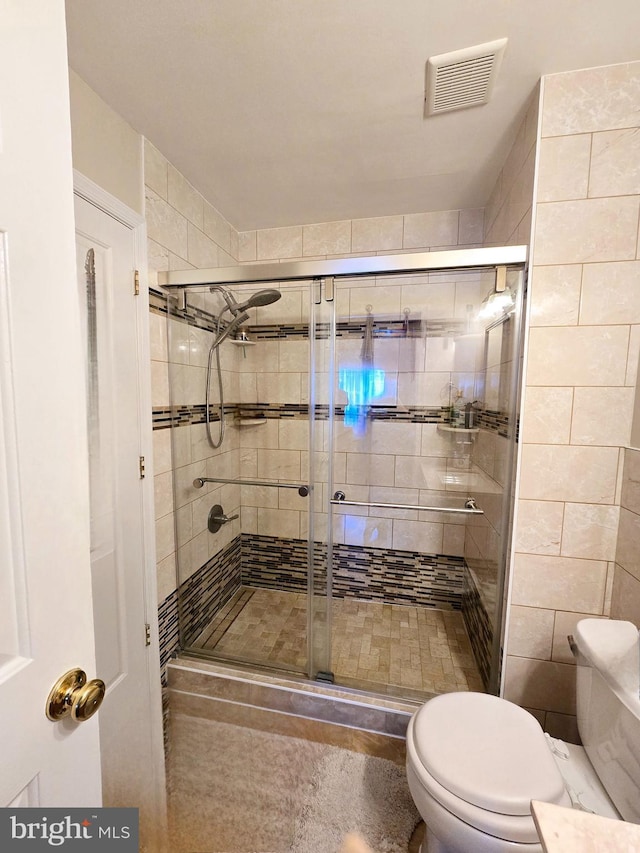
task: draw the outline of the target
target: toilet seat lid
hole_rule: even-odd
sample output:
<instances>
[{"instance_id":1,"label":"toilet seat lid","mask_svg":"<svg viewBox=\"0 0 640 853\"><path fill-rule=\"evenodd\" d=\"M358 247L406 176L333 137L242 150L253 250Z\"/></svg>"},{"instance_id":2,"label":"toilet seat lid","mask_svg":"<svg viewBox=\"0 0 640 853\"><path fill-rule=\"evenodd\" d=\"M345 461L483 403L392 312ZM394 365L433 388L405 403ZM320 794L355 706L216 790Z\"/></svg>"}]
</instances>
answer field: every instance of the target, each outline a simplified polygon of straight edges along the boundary
<instances>
[{"instance_id":1,"label":"toilet seat lid","mask_svg":"<svg viewBox=\"0 0 640 853\"><path fill-rule=\"evenodd\" d=\"M460 799L486 810L507 815L531 815L530 803L532 799L554 803L561 802L565 790L562 777L546 744L542 728L533 716L515 704L488 694L459 692L441 695L427 702L414 716L412 751L437 782Z\"/></svg>"}]
</instances>

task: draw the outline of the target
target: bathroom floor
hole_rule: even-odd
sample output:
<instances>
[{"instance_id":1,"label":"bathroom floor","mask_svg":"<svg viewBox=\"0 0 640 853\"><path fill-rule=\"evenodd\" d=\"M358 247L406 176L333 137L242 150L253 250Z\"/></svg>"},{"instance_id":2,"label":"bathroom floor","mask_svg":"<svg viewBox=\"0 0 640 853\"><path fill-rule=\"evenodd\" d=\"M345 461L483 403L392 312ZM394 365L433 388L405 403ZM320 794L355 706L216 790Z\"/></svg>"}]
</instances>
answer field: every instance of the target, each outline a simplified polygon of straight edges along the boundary
<instances>
[{"instance_id":1,"label":"bathroom floor","mask_svg":"<svg viewBox=\"0 0 640 853\"><path fill-rule=\"evenodd\" d=\"M349 687L415 698L430 694L459 690L484 690L460 612L405 605L393 605L348 598L334 600L332 619L332 660L336 681ZM193 645L197 648L213 650L226 659L236 659L304 672L307 654L306 628L307 616L307 594L252 587L242 587L201 634Z\"/></svg>"},{"instance_id":2,"label":"bathroom floor","mask_svg":"<svg viewBox=\"0 0 640 853\"><path fill-rule=\"evenodd\" d=\"M237 725L175 713L171 714L169 751L167 761L170 848L173 853L200 853L262 851L273 853L337 853L348 831L360 833L375 851L394 853L417 853L423 828L409 792L403 762L397 762L311 740L244 727L241 712Z\"/></svg>"}]
</instances>

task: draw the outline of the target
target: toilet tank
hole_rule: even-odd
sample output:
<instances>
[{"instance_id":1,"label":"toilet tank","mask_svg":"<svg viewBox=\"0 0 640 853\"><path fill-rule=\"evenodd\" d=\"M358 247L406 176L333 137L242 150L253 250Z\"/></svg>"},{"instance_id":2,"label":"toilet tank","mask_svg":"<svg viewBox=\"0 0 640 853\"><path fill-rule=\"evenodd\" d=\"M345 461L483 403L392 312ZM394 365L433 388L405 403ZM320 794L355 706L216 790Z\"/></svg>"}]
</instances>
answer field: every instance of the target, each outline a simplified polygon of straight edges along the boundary
<instances>
[{"instance_id":1,"label":"toilet tank","mask_svg":"<svg viewBox=\"0 0 640 853\"><path fill-rule=\"evenodd\" d=\"M602 619L584 619L579 622L574 635L577 670L577 720L581 739L590 760L609 796L624 819L640 824L640 663L638 630L631 622Z\"/></svg>"}]
</instances>

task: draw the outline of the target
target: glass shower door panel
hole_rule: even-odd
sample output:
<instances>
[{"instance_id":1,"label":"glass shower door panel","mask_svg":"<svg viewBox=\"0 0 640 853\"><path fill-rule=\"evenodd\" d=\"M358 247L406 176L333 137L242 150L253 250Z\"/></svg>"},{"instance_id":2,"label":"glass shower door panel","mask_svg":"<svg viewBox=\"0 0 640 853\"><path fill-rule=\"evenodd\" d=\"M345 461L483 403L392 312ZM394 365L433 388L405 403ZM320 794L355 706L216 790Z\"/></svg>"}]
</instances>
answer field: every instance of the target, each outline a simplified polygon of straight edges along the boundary
<instances>
[{"instance_id":1,"label":"glass shower door panel","mask_svg":"<svg viewBox=\"0 0 640 853\"><path fill-rule=\"evenodd\" d=\"M307 588L307 534L310 498L307 492L309 481L309 281L276 283L282 297L277 302L256 309L244 328L251 345L238 344L240 367L240 400L238 420L240 451L240 477L269 485L246 484L241 487L242 557L242 587L250 598L245 615L238 618L238 629L245 623L242 654L246 661L305 675L308 667ZM259 286L243 287L243 293L259 291Z\"/></svg>"},{"instance_id":2,"label":"glass shower door panel","mask_svg":"<svg viewBox=\"0 0 640 853\"><path fill-rule=\"evenodd\" d=\"M308 483L308 283L279 284L268 290L242 284L187 293L187 308L175 309L169 320L169 361L172 398L175 503L179 581L178 598L182 646L191 653L222 660L269 667L302 674L307 672L307 558L306 535L309 500L304 491Z\"/></svg>"},{"instance_id":3,"label":"glass shower door panel","mask_svg":"<svg viewBox=\"0 0 640 853\"><path fill-rule=\"evenodd\" d=\"M455 271L341 280L337 295L336 348L334 377L335 415L333 454L335 490L345 495L345 505L334 504L333 595L333 650L336 679L360 688L419 698L447 690L483 688L469 645L460 652L467 516L462 513L418 510L420 506L461 509L481 480L473 477L472 445L477 433L483 375L484 334L477 316L488 285L482 272ZM361 626L356 637L352 625Z\"/></svg>"}]
</instances>

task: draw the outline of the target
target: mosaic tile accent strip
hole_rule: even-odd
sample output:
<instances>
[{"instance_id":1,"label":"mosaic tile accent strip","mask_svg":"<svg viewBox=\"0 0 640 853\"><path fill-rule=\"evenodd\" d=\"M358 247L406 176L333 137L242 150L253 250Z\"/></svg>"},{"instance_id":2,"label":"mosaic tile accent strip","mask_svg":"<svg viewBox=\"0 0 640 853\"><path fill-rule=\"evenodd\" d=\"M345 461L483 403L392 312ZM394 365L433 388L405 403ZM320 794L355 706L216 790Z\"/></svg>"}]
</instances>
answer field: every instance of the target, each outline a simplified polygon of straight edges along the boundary
<instances>
[{"instance_id":1,"label":"mosaic tile accent strip","mask_svg":"<svg viewBox=\"0 0 640 853\"><path fill-rule=\"evenodd\" d=\"M162 706L164 751L167 756L171 746L169 734L170 710L169 692L166 667L168 662L180 649L179 637L178 604L178 590L176 589L161 603L158 609L159 627L160 667Z\"/></svg>"},{"instance_id":2,"label":"mosaic tile accent strip","mask_svg":"<svg viewBox=\"0 0 640 853\"><path fill-rule=\"evenodd\" d=\"M158 610L160 658L161 679L163 687L167 687L166 674L166 664L175 654L179 648L178 590L176 589L160 604Z\"/></svg>"},{"instance_id":3,"label":"mosaic tile accent strip","mask_svg":"<svg viewBox=\"0 0 640 853\"><path fill-rule=\"evenodd\" d=\"M486 608L472 572L465 564L464 571L464 584L462 602L462 611L467 632L470 638L473 652L485 689L488 689L490 677L493 636L493 630L490 616Z\"/></svg>"},{"instance_id":4,"label":"mosaic tile accent strip","mask_svg":"<svg viewBox=\"0 0 640 853\"><path fill-rule=\"evenodd\" d=\"M241 541L242 567L243 584L248 585L263 586L269 588L296 591L305 591L307 584L307 564L308 544L306 540L290 539L253 534L242 533L240 537ZM319 560L326 555L326 548L318 556Z\"/></svg>"},{"instance_id":5,"label":"mosaic tile accent strip","mask_svg":"<svg viewBox=\"0 0 640 853\"><path fill-rule=\"evenodd\" d=\"M189 645L194 638L200 634L203 629L211 620L213 616L227 601L239 587L241 580L240 574L241 560L240 540L237 536L225 549L213 557L180 586L179 601L180 619L184 627L184 644Z\"/></svg>"},{"instance_id":6,"label":"mosaic tile accent strip","mask_svg":"<svg viewBox=\"0 0 640 853\"><path fill-rule=\"evenodd\" d=\"M237 536L226 548L206 563L167 597L158 607L161 675L163 685L166 686L166 663L180 648L180 620L179 605L182 609L182 617L184 624L190 627L184 639L186 645L201 631L240 586L240 575L241 559L240 540Z\"/></svg>"},{"instance_id":7,"label":"mosaic tile accent strip","mask_svg":"<svg viewBox=\"0 0 640 853\"><path fill-rule=\"evenodd\" d=\"M379 319L374 318L372 332L373 338L420 338L426 335L430 337L440 337L461 332L463 328L463 321L454 318L438 320L429 319L397 320L383 318ZM309 323L279 324L252 326L248 331L251 339L256 341L263 340L309 338ZM336 337L362 339L366 328L366 320L338 320L336 324ZM315 340L325 340L329 338L330 327L329 323L317 323Z\"/></svg>"},{"instance_id":8,"label":"mosaic tile accent strip","mask_svg":"<svg viewBox=\"0 0 640 853\"><path fill-rule=\"evenodd\" d=\"M368 408L367 415L370 420L390 420L396 422L427 423L446 423L448 408L440 407L405 406L401 407L372 405ZM251 417L308 419L309 415L309 407L305 404L293 404L243 403L237 407L237 416L242 418ZM314 408L315 420L326 420L329 416L329 406L320 404ZM336 417L342 418L344 414L344 406L335 406L334 410Z\"/></svg>"},{"instance_id":9,"label":"mosaic tile accent strip","mask_svg":"<svg viewBox=\"0 0 640 853\"><path fill-rule=\"evenodd\" d=\"M507 413L496 411L479 409L477 412L477 425L481 428L497 433L502 436L507 438L511 437L509 427L510 419Z\"/></svg>"},{"instance_id":10,"label":"mosaic tile accent strip","mask_svg":"<svg viewBox=\"0 0 640 853\"><path fill-rule=\"evenodd\" d=\"M181 310L176 303L167 303L167 295L160 291L153 289L149 289L149 306L150 312L161 315L166 317L168 313L175 319L186 323L191 326L203 329L212 333L216 331L218 322L218 318L210 312L204 310L192 305L188 305L186 310ZM223 322L222 326L227 325Z\"/></svg>"},{"instance_id":11,"label":"mosaic tile accent strip","mask_svg":"<svg viewBox=\"0 0 640 853\"><path fill-rule=\"evenodd\" d=\"M165 292L149 286L149 311L156 314L162 314L166 315L167 311L166 296Z\"/></svg>"},{"instance_id":12,"label":"mosaic tile accent strip","mask_svg":"<svg viewBox=\"0 0 640 853\"><path fill-rule=\"evenodd\" d=\"M171 407L154 407L152 411L152 418L153 430L165 429L171 427L188 426L205 422L205 404L189 406L183 405ZM219 413L218 406L210 406L210 422L215 422L219 420ZM225 414L234 417L239 408L235 405L224 405Z\"/></svg>"},{"instance_id":13,"label":"mosaic tile accent strip","mask_svg":"<svg viewBox=\"0 0 640 853\"><path fill-rule=\"evenodd\" d=\"M248 404L225 404L225 413L232 419L257 417L272 419L288 419L307 420L309 416L309 407L305 404L276 404L262 403ZM371 420L380 420L404 423L448 423L447 407L408 407L370 406L367 417ZM153 430L205 423L205 405L158 407L153 408ZM315 420L327 420L329 416L329 406L320 405L315 407ZM219 418L217 406L212 406L211 411L211 421L215 423ZM335 406L335 417L343 418L344 414L344 406Z\"/></svg>"},{"instance_id":14,"label":"mosaic tile accent strip","mask_svg":"<svg viewBox=\"0 0 640 853\"><path fill-rule=\"evenodd\" d=\"M355 546L333 545L333 596L339 598L354 597L391 604L412 604L443 609L460 610L462 606L464 558ZM307 584L307 543L303 540L291 540L242 533L242 584L292 591L303 591ZM323 575L319 574L316 580L319 591L324 591L325 583ZM317 548L317 561L323 561L322 547Z\"/></svg>"},{"instance_id":15,"label":"mosaic tile accent strip","mask_svg":"<svg viewBox=\"0 0 640 853\"><path fill-rule=\"evenodd\" d=\"M336 545L334 551L333 595L337 597L354 597L391 604L410 604L442 609L460 610L462 603L463 579L463 559L442 555L427 555L416 552L368 548L361 546Z\"/></svg>"}]
</instances>

